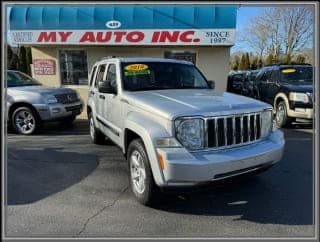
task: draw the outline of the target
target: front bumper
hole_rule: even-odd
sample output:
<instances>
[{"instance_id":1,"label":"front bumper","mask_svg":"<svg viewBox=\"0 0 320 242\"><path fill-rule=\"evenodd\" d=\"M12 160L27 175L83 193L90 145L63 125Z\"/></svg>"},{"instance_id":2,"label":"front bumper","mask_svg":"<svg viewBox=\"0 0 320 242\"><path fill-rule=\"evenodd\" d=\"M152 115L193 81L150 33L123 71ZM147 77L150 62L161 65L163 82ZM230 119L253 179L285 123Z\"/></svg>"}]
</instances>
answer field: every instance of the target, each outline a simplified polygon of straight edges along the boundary
<instances>
[{"instance_id":1,"label":"front bumper","mask_svg":"<svg viewBox=\"0 0 320 242\"><path fill-rule=\"evenodd\" d=\"M205 151L189 153L185 148L158 148L157 151L162 154L165 160L165 167L163 171L163 175L165 183L159 185L163 187L176 187L191 186L235 176L256 170L273 164L279 161L282 156L285 143L283 133L279 130L274 132L265 140L249 145L228 149L216 151Z\"/></svg>"},{"instance_id":2,"label":"front bumper","mask_svg":"<svg viewBox=\"0 0 320 242\"><path fill-rule=\"evenodd\" d=\"M74 103L66 104L57 103L53 104L38 104L34 105L38 112L42 121L51 121L78 115L83 111L83 101L81 100L79 101Z\"/></svg>"},{"instance_id":3,"label":"front bumper","mask_svg":"<svg viewBox=\"0 0 320 242\"><path fill-rule=\"evenodd\" d=\"M305 119L313 119L314 114L313 112L313 108L297 108L297 107L293 109L288 109L288 116L291 117Z\"/></svg>"}]
</instances>

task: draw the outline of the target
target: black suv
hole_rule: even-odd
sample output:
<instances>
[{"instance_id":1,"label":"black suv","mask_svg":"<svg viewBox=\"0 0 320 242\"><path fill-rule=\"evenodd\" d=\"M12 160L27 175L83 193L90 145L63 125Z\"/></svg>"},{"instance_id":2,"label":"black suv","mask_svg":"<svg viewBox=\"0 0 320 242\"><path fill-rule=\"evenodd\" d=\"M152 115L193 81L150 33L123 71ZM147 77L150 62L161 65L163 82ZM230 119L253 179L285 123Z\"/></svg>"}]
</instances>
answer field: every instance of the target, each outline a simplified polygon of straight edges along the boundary
<instances>
[{"instance_id":1,"label":"black suv","mask_svg":"<svg viewBox=\"0 0 320 242\"><path fill-rule=\"evenodd\" d=\"M246 72L243 83L242 90L241 94L245 96L252 97L253 97L253 89L256 77L259 71L260 70L251 70Z\"/></svg>"},{"instance_id":2,"label":"black suv","mask_svg":"<svg viewBox=\"0 0 320 242\"><path fill-rule=\"evenodd\" d=\"M238 72L233 72L228 75L227 86L227 92L229 92L237 94L242 94L242 92L243 84L246 73L246 71L236 71Z\"/></svg>"},{"instance_id":3,"label":"black suv","mask_svg":"<svg viewBox=\"0 0 320 242\"><path fill-rule=\"evenodd\" d=\"M279 127L282 127L288 125L297 118L311 120L313 119L313 103L314 99L313 88L313 67L310 65L274 65L270 66L267 66L261 69L256 78L254 89L254 96L259 99L273 105L277 123Z\"/></svg>"}]
</instances>

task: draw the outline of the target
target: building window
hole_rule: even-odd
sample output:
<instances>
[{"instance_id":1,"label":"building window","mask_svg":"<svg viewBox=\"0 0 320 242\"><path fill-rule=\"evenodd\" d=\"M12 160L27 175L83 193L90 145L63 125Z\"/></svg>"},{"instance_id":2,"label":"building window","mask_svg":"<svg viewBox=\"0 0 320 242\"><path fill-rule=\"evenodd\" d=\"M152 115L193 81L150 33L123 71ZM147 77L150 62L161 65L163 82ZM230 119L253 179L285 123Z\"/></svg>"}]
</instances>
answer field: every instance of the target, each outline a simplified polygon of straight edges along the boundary
<instances>
[{"instance_id":1,"label":"building window","mask_svg":"<svg viewBox=\"0 0 320 242\"><path fill-rule=\"evenodd\" d=\"M164 56L166 58L180 60L188 61L194 63L192 64L196 65L196 53L186 52L181 52L165 51Z\"/></svg>"},{"instance_id":2,"label":"building window","mask_svg":"<svg viewBox=\"0 0 320 242\"><path fill-rule=\"evenodd\" d=\"M85 51L81 50L59 50L60 69L61 81L62 85L88 85L88 80L87 59L87 55Z\"/></svg>"}]
</instances>

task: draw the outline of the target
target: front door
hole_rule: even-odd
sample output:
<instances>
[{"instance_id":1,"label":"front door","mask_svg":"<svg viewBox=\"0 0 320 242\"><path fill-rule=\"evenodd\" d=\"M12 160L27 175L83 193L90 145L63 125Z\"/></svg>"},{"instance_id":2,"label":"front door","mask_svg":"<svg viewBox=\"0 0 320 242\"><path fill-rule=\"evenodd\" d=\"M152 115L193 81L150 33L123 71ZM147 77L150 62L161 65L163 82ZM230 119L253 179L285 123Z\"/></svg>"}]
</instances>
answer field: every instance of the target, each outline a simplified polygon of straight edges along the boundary
<instances>
[{"instance_id":1,"label":"front door","mask_svg":"<svg viewBox=\"0 0 320 242\"><path fill-rule=\"evenodd\" d=\"M106 73L105 77L103 81L105 82L109 82L111 87L113 87L113 93L99 93L99 97L101 105L100 122L104 131L111 140L118 144L120 143L121 128L119 127L120 119L121 107L118 94L117 75L116 64L110 62L107 66Z\"/></svg>"}]
</instances>

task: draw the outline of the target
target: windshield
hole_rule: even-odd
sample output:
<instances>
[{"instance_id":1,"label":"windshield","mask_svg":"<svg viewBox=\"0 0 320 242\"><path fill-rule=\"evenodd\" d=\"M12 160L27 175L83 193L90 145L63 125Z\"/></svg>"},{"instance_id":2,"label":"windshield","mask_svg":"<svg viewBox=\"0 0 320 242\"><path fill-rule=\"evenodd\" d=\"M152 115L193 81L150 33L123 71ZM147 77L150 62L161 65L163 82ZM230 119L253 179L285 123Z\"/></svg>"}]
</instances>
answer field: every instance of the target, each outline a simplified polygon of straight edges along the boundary
<instances>
[{"instance_id":1,"label":"windshield","mask_svg":"<svg viewBox=\"0 0 320 242\"><path fill-rule=\"evenodd\" d=\"M41 85L39 82L27 75L23 73L19 72L11 72L7 71L6 74L7 86L10 87L27 86L37 85Z\"/></svg>"},{"instance_id":2,"label":"windshield","mask_svg":"<svg viewBox=\"0 0 320 242\"><path fill-rule=\"evenodd\" d=\"M137 63L122 63L121 69L123 81L123 86L124 90L131 91L155 90L160 89L174 89L205 88L209 88L207 81L197 68L192 65L184 64L173 63L159 62L142 62Z\"/></svg>"},{"instance_id":3,"label":"windshield","mask_svg":"<svg viewBox=\"0 0 320 242\"><path fill-rule=\"evenodd\" d=\"M287 68L281 69L281 80L287 82L312 82L313 78L313 68L311 67L294 67L292 68Z\"/></svg>"}]
</instances>

